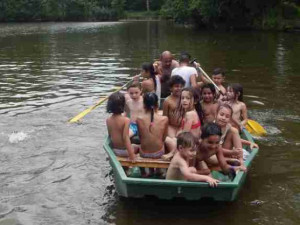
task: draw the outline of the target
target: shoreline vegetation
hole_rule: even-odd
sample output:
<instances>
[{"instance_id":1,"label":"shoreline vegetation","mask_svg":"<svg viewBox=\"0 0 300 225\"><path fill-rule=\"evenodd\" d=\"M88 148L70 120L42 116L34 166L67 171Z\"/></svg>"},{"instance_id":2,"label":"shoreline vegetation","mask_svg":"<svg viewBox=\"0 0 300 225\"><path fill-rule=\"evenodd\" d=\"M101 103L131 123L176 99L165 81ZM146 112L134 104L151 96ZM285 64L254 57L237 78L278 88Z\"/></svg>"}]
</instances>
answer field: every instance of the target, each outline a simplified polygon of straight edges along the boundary
<instances>
[{"instance_id":1,"label":"shoreline vegetation","mask_svg":"<svg viewBox=\"0 0 300 225\"><path fill-rule=\"evenodd\" d=\"M249 30L253 29L264 30L296 30L300 31L300 0L46 0L2 0L0 4L0 22L44 22L53 21L57 22L62 21L107 21L130 20L159 20L163 19L172 20L179 24L192 25L198 29L235 30Z\"/></svg>"}]
</instances>

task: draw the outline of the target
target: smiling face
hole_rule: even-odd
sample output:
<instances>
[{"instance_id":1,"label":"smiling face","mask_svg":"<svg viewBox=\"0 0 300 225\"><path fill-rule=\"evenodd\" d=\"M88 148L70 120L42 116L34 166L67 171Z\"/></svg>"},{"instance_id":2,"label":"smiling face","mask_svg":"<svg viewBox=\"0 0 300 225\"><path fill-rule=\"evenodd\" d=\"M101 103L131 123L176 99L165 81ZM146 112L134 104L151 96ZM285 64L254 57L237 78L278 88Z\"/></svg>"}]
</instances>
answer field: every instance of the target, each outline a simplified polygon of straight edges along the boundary
<instances>
[{"instance_id":1,"label":"smiling face","mask_svg":"<svg viewBox=\"0 0 300 225\"><path fill-rule=\"evenodd\" d=\"M202 91L202 95L203 101L207 103L212 102L213 102L214 98L214 97L213 93L210 88L204 88Z\"/></svg>"},{"instance_id":2,"label":"smiling face","mask_svg":"<svg viewBox=\"0 0 300 225\"><path fill-rule=\"evenodd\" d=\"M182 91L181 96L181 105L183 109L187 111L191 109L192 109L193 103L194 105L194 100L191 93L188 91Z\"/></svg>"},{"instance_id":3,"label":"smiling face","mask_svg":"<svg viewBox=\"0 0 300 225\"><path fill-rule=\"evenodd\" d=\"M221 107L218 112L216 118L216 123L221 127L225 127L230 121L232 116L232 112L229 108L223 107Z\"/></svg>"},{"instance_id":4,"label":"smiling face","mask_svg":"<svg viewBox=\"0 0 300 225\"><path fill-rule=\"evenodd\" d=\"M171 92L173 96L179 97L181 93L181 91L183 87L181 84L174 84L171 88Z\"/></svg>"},{"instance_id":5,"label":"smiling face","mask_svg":"<svg viewBox=\"0 0 300 225\"><path fill-rule=\"evenodd\" d=\"M224 78L222 74L215 74L217 75L212 75L212 79L217 86L221 85L224 80Z\"/></svg>"},{"instance_id":6,"label":"smiling face","mask_svg":"<svg viewBox=\"0 0 300 225\"><path fill-rule=\"evenodd\" d=\"M203 139L201 145L209 152L216 152L220 145L219 146L220 142L220 136L218 135L211 135L208 137Z\"/></svg>"},{"instance_id":7,"label":"smiling face","mask_svg":"<svg viewBox=\"0 0 300 225\"><path fill-rule=\"evenodd\" d=\"M181 156L186 159L189 160L193 159L196 155L196 152L194 147L184 147L180 145L178 148L179 151Z\"/></svg>"},{"instance_id":8,"label":"smiling face","mask_svg":"<svg viewBox=\"0 0 300 225\"><path fill-rule=\"evenodd\" d=\"M131 99L135 101L139 100L139 99L141 95L141 90L137 87L132 87L128 89L128 92Z\"/></svg>"}]
</instances>

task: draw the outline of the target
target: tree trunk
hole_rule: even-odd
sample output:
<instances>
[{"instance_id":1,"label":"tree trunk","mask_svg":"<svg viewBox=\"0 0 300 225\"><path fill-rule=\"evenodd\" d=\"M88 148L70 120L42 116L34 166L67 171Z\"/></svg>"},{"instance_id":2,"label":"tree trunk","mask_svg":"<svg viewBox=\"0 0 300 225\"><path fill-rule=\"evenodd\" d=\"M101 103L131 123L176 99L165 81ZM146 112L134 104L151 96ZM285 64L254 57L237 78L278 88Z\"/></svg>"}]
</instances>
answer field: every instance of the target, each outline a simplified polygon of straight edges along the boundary
<instances>
[{"instance_id":1,"label":"tree trunk","mask_svg":"<svg viewBox=\"0 0 300 225\"><path fill-rule=\"evenodd\" d=\"M150 0L146 0L146 8L148 12L150 9Z\"/></svg>"}]
</instances>

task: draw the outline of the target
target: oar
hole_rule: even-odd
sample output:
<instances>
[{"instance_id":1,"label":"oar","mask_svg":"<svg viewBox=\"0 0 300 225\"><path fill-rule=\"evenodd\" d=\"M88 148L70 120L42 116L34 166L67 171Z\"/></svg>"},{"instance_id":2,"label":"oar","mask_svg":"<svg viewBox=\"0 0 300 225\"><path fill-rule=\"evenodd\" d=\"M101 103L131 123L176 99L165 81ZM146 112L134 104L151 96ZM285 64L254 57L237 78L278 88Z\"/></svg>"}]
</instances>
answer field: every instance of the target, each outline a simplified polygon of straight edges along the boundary
<instances>
[{"instance_id":1,"label":"oar","mask_svg":"<svg viewBox=\"0 0 300 225\"><path fill-rule=\"evenodd\" d=\"M104 102L109 98L109 94L108 96L101 98L100 99L96 104L83 111L68 121L71 123L77 122L79 120L89 113L94 109L100 105ZM113 93L117 92L121 90L125 87L134 80L131 80L125 84L121 87L117 88Z\"/></svg>"},{"instance_id":2,"label":"oar","mask_svg":"<svg viewBox=\"0 0 300 225\"><path fill-rule=\"evenodd\" d=\"M220 89L213 81L206 73L200 66L197 66L197 67L204 76L208 79L210 83L212 83L219 92L224 96L224 94ZM191 65L192 64L196 65L196 59L195 59L191 61Z\"/></svg>"},{"instance_id":3,"label":"oar","mask_svg":"<svg viewBox=\"0 0 300 225\"><path fill-rule=\"evenodd\" d=\"M265 136L267 133L265 129L257 122L253 120L249 119L248 118L246 126L245 127L249 133L254 135L257 136Z\"/></svg>"}]
</instances>

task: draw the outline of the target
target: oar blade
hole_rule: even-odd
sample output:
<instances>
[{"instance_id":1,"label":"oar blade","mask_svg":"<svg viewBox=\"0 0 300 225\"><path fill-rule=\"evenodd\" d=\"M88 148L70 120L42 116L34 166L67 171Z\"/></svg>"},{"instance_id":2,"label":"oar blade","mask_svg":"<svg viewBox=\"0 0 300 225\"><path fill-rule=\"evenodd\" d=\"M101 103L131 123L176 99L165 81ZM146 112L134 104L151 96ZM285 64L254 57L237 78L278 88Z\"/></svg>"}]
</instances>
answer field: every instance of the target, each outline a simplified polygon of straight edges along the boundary
<instances>
[{"instance_id":1,"label":"oar blade","mask_svg":"<svg viewBox=\"0 0 300 225\"><path fill-rule=\"evenodd\" d=\"M253 120L248 119L246 126L245 126L248 132L254 135L259 136L265 136L267 133L265 129L257 122Z\"/></svg>"}]
</instances>

